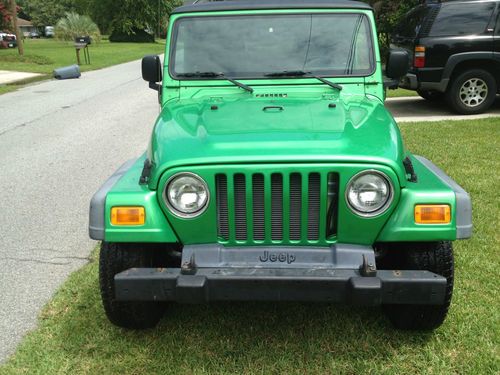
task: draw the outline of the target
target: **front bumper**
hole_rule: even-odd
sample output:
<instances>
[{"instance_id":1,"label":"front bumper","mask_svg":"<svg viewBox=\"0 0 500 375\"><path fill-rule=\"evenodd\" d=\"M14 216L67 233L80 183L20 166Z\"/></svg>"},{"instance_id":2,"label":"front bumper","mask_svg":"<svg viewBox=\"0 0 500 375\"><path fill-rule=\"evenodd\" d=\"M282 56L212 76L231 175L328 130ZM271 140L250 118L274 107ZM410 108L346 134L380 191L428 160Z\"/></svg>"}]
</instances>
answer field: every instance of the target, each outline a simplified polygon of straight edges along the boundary
<instances>
[{"instance_id":1,"label":"front bumper","mask_svg":"<svg viewBox=\"0 0 500 375\"><path fill-rule=\"evenodd\" d=\"M377 276L364 277L356 270L329 270L273 269L236 268L198 269L195 275L183 275L180 269L135 268L118 274L115 279L116 300L129 301L174 301L188 303L200 303L212 301L321 301L350 303L358 305L402 304L443 304L446 286L446 278L427 271L378 271Z\"/></svg>"},{"instance_id":2,"label":"front bumper","mask_svg":"<svg viewBox=\"0 0 500 375\"><path fill-rule=\"evenodd\" d=\"M404 304L425 304L438 305L444 303L446 288L446 278L428 271L379 270L367 276L363 269L366 264L374 264L374 253L372 248L349 245L335 245L329 248L225 248L219 245L184 247L182 268L133 268L115 275L115 296L118 301L174 301L188 303L200 303L212 301L321 301L349 303L359 305Z\"/></svg>"}]
</instances>

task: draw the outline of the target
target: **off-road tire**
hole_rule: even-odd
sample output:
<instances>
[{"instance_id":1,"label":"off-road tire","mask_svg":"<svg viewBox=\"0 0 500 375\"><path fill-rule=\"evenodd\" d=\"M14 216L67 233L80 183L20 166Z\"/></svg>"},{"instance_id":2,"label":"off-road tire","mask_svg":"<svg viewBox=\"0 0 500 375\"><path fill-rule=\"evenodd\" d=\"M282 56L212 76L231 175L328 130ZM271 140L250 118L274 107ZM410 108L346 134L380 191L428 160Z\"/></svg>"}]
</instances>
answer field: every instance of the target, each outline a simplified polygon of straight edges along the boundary
<instances>
[{"instance_id":1,"label":"off-road tire","mask_svg":"<svg viewBox=\"0 0 500 375\"><path fill-rule=\"evenodd\" d=\"M454 78L453 79L446 93L446 100L453 110L461 114L467 115L483 113L489 109L495 101L497 90L497 86L495 78L488 71L480 69L471 69L463 72ZM471 107L464 104L464 100L468 100L466 94L461 93L462 89L468 89L464 86L467 82L476 83L480 82L481 87L487 87L487 92L483 101L475 106Z\"/></svg>"},{"instance_id":2,"label":"off-road tire","mask_svg":"<svg viewBox=\"0 0 500 375\"><path fill-rule=\"evenodd\" d=\"M144 329L151 328L157 325L165 312L165 303L155 302L118 301L115 299L114 276L127 269L134 267L155 267L156 254L154 249L147 245L139 244L115 243L103 242L100 249L99 270L99 278L102 301L105 312L109 320L114 324L122 328L135 329Z\"/></svg>"},{"instance_id":3,"label":"off-road tire","mask_svg":"<svg viewBox=\"0 0 500 375\"><path fill-rule=\"evenodd\" d=\"M452 245L450 241L443 241L439 242L405 243L398 244L407 247L405 248L399 247L399 252L403 252L404 256L400 257L397 262L400 263L399 269L408 270L427 270L445 277L447 281L445 300L443 305L404 305L398 304L388 305L384 305L383 309L387 317L396 328L404 330L432 330L438 328L444 321L447 315L451 301L453 289L454 273L454 265ZM389 248L387 256L391 256Z\"/></svg>"},{"instance_id":4,"label":"off-road tire","mask_svg":"<svg viewBox=\"0 0 500 375\"><path fill-rule=\"evenodd\" d=\"M438 91L432 90L417 90L417 93L423 98L430 102L438 102L443 100L445 95L444 93Z\"/></svg>"}]
</instances>

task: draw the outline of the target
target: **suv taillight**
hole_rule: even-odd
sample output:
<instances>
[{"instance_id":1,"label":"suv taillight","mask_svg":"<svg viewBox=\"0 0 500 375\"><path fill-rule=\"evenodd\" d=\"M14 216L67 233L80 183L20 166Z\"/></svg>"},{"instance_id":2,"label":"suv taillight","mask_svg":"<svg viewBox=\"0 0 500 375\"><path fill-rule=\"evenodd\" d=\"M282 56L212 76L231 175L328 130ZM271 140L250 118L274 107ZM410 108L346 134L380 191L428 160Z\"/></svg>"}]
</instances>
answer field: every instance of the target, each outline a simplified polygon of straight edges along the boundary
<instances>
[{"instance_id":1,"label":"suv taillight","mask_svg":"<svg viewBox=\"0 0 500 375\"><path fill-rule=\"evenodd\" d=\"M415 47L414 60L414 67L417 68L424 68L425 66L425 47L423 46L417 46Z\"/></svg>"}]
</instances>

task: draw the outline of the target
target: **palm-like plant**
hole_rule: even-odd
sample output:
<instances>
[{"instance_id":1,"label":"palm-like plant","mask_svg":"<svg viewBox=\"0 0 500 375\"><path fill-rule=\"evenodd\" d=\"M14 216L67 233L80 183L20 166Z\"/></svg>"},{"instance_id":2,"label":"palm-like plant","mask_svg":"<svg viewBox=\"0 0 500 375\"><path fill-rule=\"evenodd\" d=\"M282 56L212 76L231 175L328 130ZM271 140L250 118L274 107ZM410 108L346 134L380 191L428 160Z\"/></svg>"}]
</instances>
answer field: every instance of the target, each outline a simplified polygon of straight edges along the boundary
<instances>
[{"instance_id":1,"label":"palm-like plant","mask_svg":"<svg viewBox=\"0 0 500 375\"><path fill-rule=\"evenodd\" d=\"M90 36L94 42L99 42L101 38L101 34L98 26L94 23L90 17L72 12L67 12L65 18L60 19L57 23L55 29L55 37L62 40L74 40L75 37L82 36Z\"/></svg>"}]
</instances>

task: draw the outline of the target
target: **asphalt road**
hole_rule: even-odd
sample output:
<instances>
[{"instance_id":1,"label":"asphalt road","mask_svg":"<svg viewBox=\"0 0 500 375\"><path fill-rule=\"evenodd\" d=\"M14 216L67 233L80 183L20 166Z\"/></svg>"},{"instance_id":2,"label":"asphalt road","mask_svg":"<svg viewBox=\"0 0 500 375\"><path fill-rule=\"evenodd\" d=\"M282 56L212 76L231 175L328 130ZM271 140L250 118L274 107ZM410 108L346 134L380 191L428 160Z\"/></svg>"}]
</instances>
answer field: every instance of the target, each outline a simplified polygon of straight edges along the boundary
<instances>
[{"instance_id":1,"label":"asphalt road","mask_svg":"<svg viewBox=\"0 0 500 375\"><path fill-rule=\"evenodd\" d=\"M112 172L125 161L142 153L146 147L154 120L158 113L156 95L140 77L140 62L133 62L98 71L86 73L78 80L44 82L0 97L0 363L13 351L16 345L27 331L35 327L39 311L69 274L83 265L96 243L88 238L88 207L91 196Z\"/></svg>"},{"instance_id":2,"label":"asphalt road","mask_svg":"<svg viewBox=\"0 0 500 375\"><path fill-rule=\"evenodd\" d=\"M69 274L87 262L87 258L96 243L89 239L87 233L89 199L111 173L125 161L142 153L148 141L153 123L158 111L156 95L140 77L140 62L134 62L84 74L79 80L50 81L28 87L0 97L0 262L0 363L13 352L16 345L27 331L35 327L39 311ZM387 104L399 121L448 119L453 116L445 107L433 105L416 98L391 100ZM491 113L500 115L499 103Z\"/></svg>"}]
</instances>

